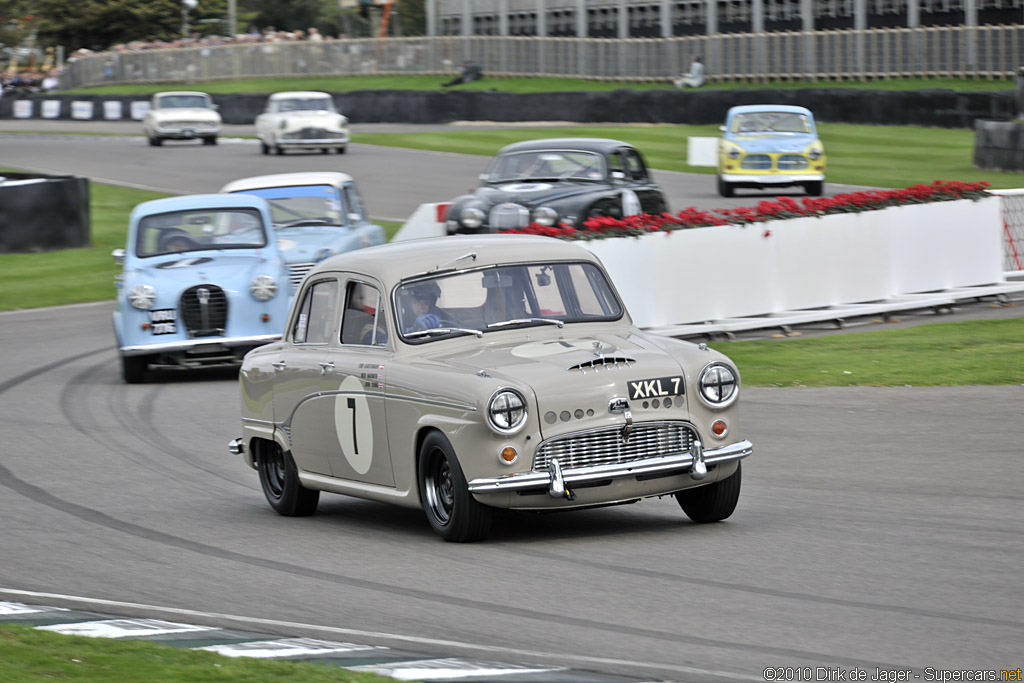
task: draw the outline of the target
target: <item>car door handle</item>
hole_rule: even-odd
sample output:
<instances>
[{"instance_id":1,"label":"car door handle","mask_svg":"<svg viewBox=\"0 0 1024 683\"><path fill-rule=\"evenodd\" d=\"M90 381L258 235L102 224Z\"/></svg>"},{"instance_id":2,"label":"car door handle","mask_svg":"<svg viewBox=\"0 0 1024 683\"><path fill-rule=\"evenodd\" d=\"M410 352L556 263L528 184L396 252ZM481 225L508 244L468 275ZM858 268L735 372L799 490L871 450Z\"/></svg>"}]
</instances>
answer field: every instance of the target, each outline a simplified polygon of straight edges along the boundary
<instances>
[{"instance_id":1,"label":"car door handle","mask_svg":"<svg viewBox=\"0 0 1024 683\"><path fill-rule=\"evenodd\" d=\"M286 367L286 362L284 361L281 361L277 362L273 362L271 365L277 370L284 370Z\"/></svg>"},{"instance_id":2,"label":"car door handle","mask_svg":"<svg viewBox=\"0 0 1024 683\"><path fill-rule=\"evenodd\" d=\"M321 369L321 375L324 375L328 369L333 370L336 365L332 362L320 362L319 365Z\"/></svg>"}]
</instances>

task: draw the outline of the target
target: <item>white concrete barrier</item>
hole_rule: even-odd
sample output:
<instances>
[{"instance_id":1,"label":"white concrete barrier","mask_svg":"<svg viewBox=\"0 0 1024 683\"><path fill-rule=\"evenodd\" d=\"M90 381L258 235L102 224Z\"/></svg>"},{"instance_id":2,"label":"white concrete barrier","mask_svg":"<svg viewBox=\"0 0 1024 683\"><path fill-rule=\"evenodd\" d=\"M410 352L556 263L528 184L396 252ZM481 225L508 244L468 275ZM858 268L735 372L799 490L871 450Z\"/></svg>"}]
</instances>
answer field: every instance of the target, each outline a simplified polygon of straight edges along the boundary
<instances>
[{"instance_id":1,"label":"white concrete barrier","mask_svg":"<svg viewBox=\"0 0 1024 683\"><path fill-rule=\"evenodd\" d=\"M901 206L878 210L747 224L687 229L634 237L611 238L579 242L602 260L637 326L669 334L689 334L701 331L753 329L766 326L765 316L778 325L867 315L903 309L950 305L957 300L993 293L1024 290L1024 284L1006 282L1002 267L1002 222L999 197L988 197L977 201L963 200ZM393 240L446 236L442 204L425 204L420 206Z\"/></svg>"},{"instance_id":2,"label":"white concrete barrier","mask_svg":"<svg viewBox=\"0 0 1024 683\"><path fill-rule=\"evenodd\" d=\"M718 145L720 138L714 137L687 137L687 164L691 166L717 166L718 150Z\"/></svg>"}]
</instances>

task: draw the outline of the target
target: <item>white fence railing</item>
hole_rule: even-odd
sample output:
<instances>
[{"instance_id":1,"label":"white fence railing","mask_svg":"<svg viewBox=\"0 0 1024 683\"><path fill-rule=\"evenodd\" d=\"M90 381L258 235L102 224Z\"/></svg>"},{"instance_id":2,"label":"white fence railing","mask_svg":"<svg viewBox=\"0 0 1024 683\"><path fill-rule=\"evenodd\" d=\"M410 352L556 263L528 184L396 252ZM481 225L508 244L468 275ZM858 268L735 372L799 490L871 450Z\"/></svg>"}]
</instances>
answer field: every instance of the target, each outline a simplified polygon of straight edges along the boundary
<instances>
[{"instance_id":1,"label":"white fence railing","mask_svg":"<svg viewBox=\"0 0 1024 683\"><path fill-rule=\"evenodd\" d=\"M988 79L1013 77L1024 59L1024 24L992 26L955 26L824 31L720 34L666 38L612 39L488 36L437 36L433 37L329 40L321 42L274 42L113 52L79 57L69 62L61 85L65 88L125 83L189 82L264 77L351 75L440 74L453 72L464 59L473 60L490 77L551 76L604 80L648 82L667 81L685 71L693 54L703 56L710 80L721 82L771 82L803 80L869 80L902 77L926 78L957 77Z\"/></svg>"},{"instance_id":2,"label":"white fence railing","mask_svg":"<svg viewBox=\"0 0 1024 683\"><path fill-rule=\"evenodd\" d=\"M992 193L1001 196L1001 215L1003 231L1003 268L1007 275L1024 275L1024 189L1014 189L1010 190L996 190Z\"/></svg>"}]
</instances>

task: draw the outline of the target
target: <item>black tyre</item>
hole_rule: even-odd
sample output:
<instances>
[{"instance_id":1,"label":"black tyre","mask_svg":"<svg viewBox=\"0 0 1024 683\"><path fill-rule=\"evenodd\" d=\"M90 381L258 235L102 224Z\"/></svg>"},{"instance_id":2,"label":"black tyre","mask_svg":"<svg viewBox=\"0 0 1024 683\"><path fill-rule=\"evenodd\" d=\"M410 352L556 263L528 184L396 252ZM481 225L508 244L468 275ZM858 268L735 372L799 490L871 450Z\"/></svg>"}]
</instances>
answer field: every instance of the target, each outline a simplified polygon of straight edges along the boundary
<instances>
[{"instance_id":1,"label":"black tyre","mask_svg":"<svg viewBox=\"0 0 1024 683\"><path fill-rule=\"evenodd\" d=\"M122 356L122 374L125 382L131 384L144 383L149 362L149 356Z\"/></svg>"},{"instance_id":2,"label":"black tyre","mask_svg":"<svg viewBox=\"0 0 1024 683\"><path fill-rule=\"evenodd\" d=\"M812 181L804 184L804 189L809 196L822 196L824 189L824 185L823 181Z\"/></svg>"},{"instance_id":3,"label":"black tyre","mask_svg":"<svg viewBox=\"0 0 1024 683\"><path fill-rule=\"evenodd\" d=\"M258 449L256 453L259 476L265 496L273 509L283 516L310 516L316 511L320 491L305 488L300 482L295 463L290 453L283 452L278 443L258 442Z\"/></svg>"},{"instance_id":4,"label":"black tyre","mask_svg":"<svg viewBox=\"0 0 1024 683\"><path fill-rule=\"evenodd\" d=\"M203 139L203 143L206 145L215 145L219 142L218 141L217 137L207 137Z\"/></svg>"},{"instance_id":5,"label":"black tyre","mask_svg":"<svg viewBox=\"0 0 1024 683\"><path fill-rule=\"evenodd\" d=\"M421 502L428 520L435 532L447 541L460 542L469 542L481 540L487 536L490 530L493 513L493 509L477 502L469 492L466 480L451 445L442 434L435 432L427 436L420 450L418 466L418 479Z\"/></svg>"},{"instance_id":6,"label":"black tyre","mask_svg":"<svg viewBox=\"0 0 1024 683\"><path fill-rule=\"evenodd\" d=\"M149 137L149 144L152 146L161 146L163 142L163 139L158 137Z\"/></svg>"},{"instance_id":7,"label":"black tyre","mask_svg":"<svg viewBox=\"0 0 1024 683\"><path fill-rule=\"evenodd\" d=\"M729 198L734 195L734 190L731 184L725 181L720 177L718 177L717 184L718 193L723 197Z\"/></svg>"},{"instance_id":8,"label":"black tyre","mask_svg":"<svg viewBox=\"0 0 1024 683\"><path fill-rule=\"evenodd\" d=\"M278 145L274 147L274 150L277 155L283 155L284 153L284 148Z\"/></svg>"},{"instance_id":9,"label":"black tyre","mask_svg":"<svg viewBox=\"0 0 1024 683\"><path fill-rule=\"evenodd\" d=\"M340 154L345 154L347 148L344 146L337 148L337 153Z\"/></svg>"},{"instance_id":10,"label":"black tyre","mask_svg":"<svg viewBox=\"0 0 1024 683\"><path fill-rule=\"evenodd\" d=\"M260 143L261 147L261 153L265 155L269 154L270 149L269 148L267 144L261 141Z\"/></svg>"},{"instance_id":11,"label":"black tyre","mask_svg":"<svg viewBox=\"0 0 1024 683\"><path fill-rule=\"evenodd\" d=\"M675 496L677 501L684 512L692 521L699 523L709 523L723 520L729 517L734 511L738 501L741 487L741 463L738 463L734 474L723 480L708 485L677 492Z\"/></svg>"}]
</instances>

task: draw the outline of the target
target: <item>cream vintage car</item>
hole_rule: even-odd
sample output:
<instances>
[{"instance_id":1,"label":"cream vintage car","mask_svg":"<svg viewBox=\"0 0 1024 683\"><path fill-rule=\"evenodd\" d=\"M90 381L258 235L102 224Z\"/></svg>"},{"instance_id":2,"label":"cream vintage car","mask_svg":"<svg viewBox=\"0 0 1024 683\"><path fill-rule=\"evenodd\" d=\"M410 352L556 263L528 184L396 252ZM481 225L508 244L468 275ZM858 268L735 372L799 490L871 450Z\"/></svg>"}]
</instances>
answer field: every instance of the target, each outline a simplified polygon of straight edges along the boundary
<instances>
[{"instance_id":1,"label":"cream vintage car","mask_svg":"<svg viewBox=\"0 0 1024 683\"><path fill-rule=\"evenodd\" d=\"M260 141L262 154L273 152L280 155L287 149L308 150L319 150L325 154L334 149L340 154L345 153L350 138L347 117L339 113L330 94L317 91L290 91L271 94L268 99L264 110L255 120L256 134Z\"/></svg>"},{"instance_id":2,"label":"cream vintage car","mask_svg":"<svg viewBox=\"0 0 1024 683\"><path fill-rule=\"evenodd\" d=\"M714 522L731 516L740 494L740 461L752 453L752 443L742 438L738 415L739 373L729 359L708 347L645 332L635 327L597 257L578 244L545 237L492 234L404 241L350 252L326 259L308 274L294 301L283 339L248 352L240 372L242 434L228 446L258 472L267 501L282 516L314 514L321 490L423 509L435 533L452 542L485 538L495 510L555 511L632 502L652 496L674 495L684 512L695 522Z\"/></svg>"},{"instance_id":3,"label":"cream vintage car","mask_svg":"<svg viewBox=\"0 0 1024 683\"><path fill-rule=\"evenodd\" d=\"M206 93L193 91L172 91L153 94L149 109L143 117L143 129L150 145L159 146L166 140L188 140L201 139L206 145L216 145L222 126L222 118L210 95Z\"/></svg>"}]
</instances>

